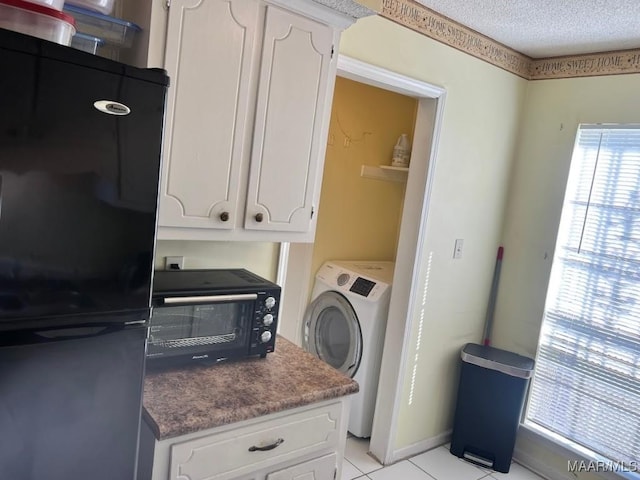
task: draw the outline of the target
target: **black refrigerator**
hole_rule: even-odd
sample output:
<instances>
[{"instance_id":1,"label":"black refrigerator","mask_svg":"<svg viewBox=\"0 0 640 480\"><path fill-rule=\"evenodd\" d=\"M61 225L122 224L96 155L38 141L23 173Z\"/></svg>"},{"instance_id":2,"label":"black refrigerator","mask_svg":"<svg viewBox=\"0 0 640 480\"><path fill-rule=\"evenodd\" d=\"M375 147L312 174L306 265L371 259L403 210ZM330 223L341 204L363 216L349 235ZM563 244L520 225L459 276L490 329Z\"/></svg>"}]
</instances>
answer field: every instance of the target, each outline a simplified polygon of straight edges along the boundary
<instances>
[{"instance_id":1,"label":"black refrigerator","mask_svg":"<svg viewBox=\"0 0 640 480\"><path fill-rule=\"evenodd\" d=\"M164 108L168 78L163 70L140 69L0 28L0 478L22 480L127 480L135 478L146 342L150 305Z\"/></svg>"}]
</instances>

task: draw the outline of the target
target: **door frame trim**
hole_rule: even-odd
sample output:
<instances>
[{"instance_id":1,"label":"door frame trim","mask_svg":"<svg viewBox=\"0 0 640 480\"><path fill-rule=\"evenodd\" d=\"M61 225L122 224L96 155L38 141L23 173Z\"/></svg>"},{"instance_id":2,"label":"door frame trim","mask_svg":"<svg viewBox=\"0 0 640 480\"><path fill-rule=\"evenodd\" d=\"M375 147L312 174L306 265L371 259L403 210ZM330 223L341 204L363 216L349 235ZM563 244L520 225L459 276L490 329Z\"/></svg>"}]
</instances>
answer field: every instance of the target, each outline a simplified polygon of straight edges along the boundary
<instances>
[{"instance_id":1,"label":"door frame trim","mask_svg":"<svg viewBox=\"0 0 640 480\"><path fill-rule=\"evenodd\" d=\"M412 160L410 164L399 238L395 269L388 316L396 319L391 329L387 323L376 404L376 411L387 412L391 414L375 416L369 449L374 456L386 466L400 459L406 449L397 447L399 415L407 373L408 357L412 332L420 320L412 313L420 309L422 293L417 291L421 283L420 276L421 266L425 264L427 254L424 250L427 222L437 157L437 150L443 121L446 92L444 88L339 54L337 65L337 75L362 83L416 98L419 102L412 148ZM283 297L292 299L291 309L286 311L289 318L302 319L311 289L310 285L313 244L282 244L278 270L282 274ZM301 328L298 320L295 331L288 333L299 345Z\"/></svg>"}]
</instances>

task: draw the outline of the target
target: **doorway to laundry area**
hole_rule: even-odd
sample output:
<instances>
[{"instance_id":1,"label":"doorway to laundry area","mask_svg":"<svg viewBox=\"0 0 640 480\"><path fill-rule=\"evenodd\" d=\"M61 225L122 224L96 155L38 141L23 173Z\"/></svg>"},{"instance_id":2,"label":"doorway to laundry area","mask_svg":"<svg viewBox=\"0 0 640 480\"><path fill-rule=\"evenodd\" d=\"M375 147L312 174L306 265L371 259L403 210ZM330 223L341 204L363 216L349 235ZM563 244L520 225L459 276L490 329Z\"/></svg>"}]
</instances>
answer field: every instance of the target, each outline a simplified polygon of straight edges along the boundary
<instances>
[{"instance_id":1,"label":"doorway to laundry area","mask_svg":"<svg viewBox=\"0 0 640 480\"><path fill-rule=\"evenodd\" d=\"M313 247L311 270L313 275L325 261L335 260L382 261L395 261L407 179L409 168L391 167L394 145L401 134L406 134L412 139L418 104L418 99L338 76L334 90L315 240Z\"/></svg>"},{"instance_id":2,"label":"doorway to laundry area","mask_svg":"<svg viewBox=\"0 0 640 480\"><path fill-rule=\"evenodd\" d=\"M370 448L372 454L385 464L394 461L395 432L406 364L405 349L412 323L409 313L417 293L413 287L422 255L421 242L428 211L432 177L435 165L437 139L442 117L445 93L443 89L341 55L338 60L338 84L335 91L346 90L352 96L378 95L382 98L393 98L405 107L398 109L403 112L392 123L397 123L397 128L387 126L384 134L374 135L376 129L352 127L357 114L333 112L327 150L340 148L336 161L327 160L315 244L283 244L279 268L284 279L281 334L297 343L301 343L301 325L315 273L325 259L372 259L395 260L396 264L387 326ZM409 133L413 139L411 160L407 172L400 172L380 167L390 165L393 146L401 133ZM350 230L365 235L358 241L350 243L346 233ZM326 189L331 192L329 207L324 208L326 182L335 183ZM354 220L346 213L349 205L362 215ZM349 193L357 190L361 196L349 202ZM354 149L363 149L356 162L352 160ZM364 110L366 115L372 115L368 105L355 108ZM334 215L323 213L323 209L337 211ZM326 243L325 235L338 241ZM381 112L391 117L395 114ZM323 233L323 222L327 227Z\"/></svg>"}]
</instances>

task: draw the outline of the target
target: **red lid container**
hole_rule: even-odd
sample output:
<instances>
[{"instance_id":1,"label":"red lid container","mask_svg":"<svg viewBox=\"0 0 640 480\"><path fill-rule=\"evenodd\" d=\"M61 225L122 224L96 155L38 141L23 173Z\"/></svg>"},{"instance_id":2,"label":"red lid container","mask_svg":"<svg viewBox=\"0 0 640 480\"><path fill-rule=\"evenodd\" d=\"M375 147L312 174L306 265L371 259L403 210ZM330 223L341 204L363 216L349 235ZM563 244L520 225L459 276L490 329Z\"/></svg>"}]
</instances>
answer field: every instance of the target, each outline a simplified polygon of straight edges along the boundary
<instances>
[{"instance_id":1,"label":"red lid container","mask_svg":"<svg viewBox=\"0 0 640 480\"><path fill-rule=\"evenodd\" d=\"M11 30L30 35L64 45L69 45L72 37L75 33L75 21L73 17L53 8L37 3L21 0L0 0L0 28Z\"/></svg>"}]
</instances>

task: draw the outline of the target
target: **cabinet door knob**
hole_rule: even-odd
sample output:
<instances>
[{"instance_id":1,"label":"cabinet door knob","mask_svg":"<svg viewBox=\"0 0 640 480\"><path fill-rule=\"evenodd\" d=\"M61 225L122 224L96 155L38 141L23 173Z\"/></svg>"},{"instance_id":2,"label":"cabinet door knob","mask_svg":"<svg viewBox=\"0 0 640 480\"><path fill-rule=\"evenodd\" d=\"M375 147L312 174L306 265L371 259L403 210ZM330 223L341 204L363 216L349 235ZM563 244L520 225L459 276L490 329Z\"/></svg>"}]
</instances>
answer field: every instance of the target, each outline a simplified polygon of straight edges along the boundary
<instances>
[{"instance_id":1,"label":"cabinet door knob","mask_svg":"<svg viewBox=\"0 0 640 480\"><path fill-rule=\"evenodd\" d=\"M264 217L262 213L258 213L255 215L255 219L258 223L262 222Z\"/></svg>"},{"instance_id":2,"label":"cabinet door knob","mask_svg":"<svg viewBox=\"0 0 640 480\"><path fill-rule=\"evenodd\" d=\"M229 220L229 213L225 211L220 214L220 217L219 217L222 222L225 222Z\"/></svg>"}]
</instances>

